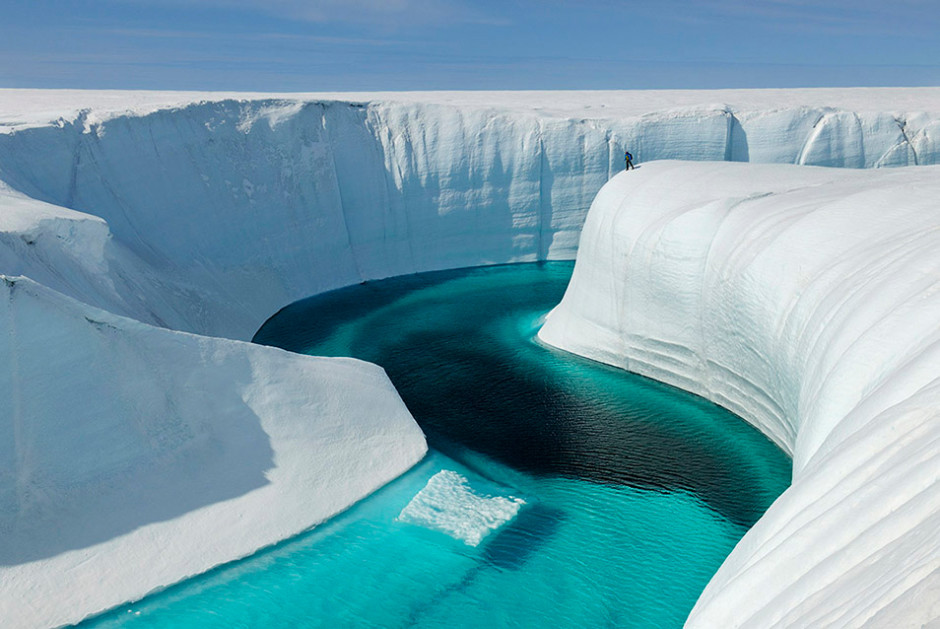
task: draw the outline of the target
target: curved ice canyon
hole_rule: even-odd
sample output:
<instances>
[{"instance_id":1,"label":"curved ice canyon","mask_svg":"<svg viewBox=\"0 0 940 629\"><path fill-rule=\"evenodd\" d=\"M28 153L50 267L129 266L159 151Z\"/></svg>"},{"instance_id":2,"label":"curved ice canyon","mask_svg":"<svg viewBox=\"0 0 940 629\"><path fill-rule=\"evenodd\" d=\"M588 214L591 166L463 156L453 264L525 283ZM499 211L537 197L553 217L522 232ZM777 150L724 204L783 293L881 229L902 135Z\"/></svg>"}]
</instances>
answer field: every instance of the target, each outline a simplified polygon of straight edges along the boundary
<instances>
[{"instance_id":1,"label":"curved ice canyon","mask_svg":"<svg viewBox=\"0 0 940 629\"><path fill-rule=\"evenodd\" d=\"M920 626L940 615L940 448L940 274L940 167L868 171L770 166L660 162L617 176L599 192L585 225L575 271L565 297L539 332L543 340L572 351L680 386L719 403L751 421L793 455L793 483L739 543L700 598L687 626L724 627Z\"/></svg>"},{"instance_id":2,"label":"curved ice canyon","mask_svg":"<svg viewBox=\"0 0 940 629\"><path fill-rule=\"evenodd\" d=\"M794 483L738 546L698 602L689 626L843 625L912 626L940 617L940 498L937 486L938 167L879 170L815 169L781 165L647 163L660 159L744 161L862 168L940 164L940 88L862 90L289 96L0 90L0 272L4 276L3 397L0 403L0 616L12 627L70 623L299 532L337 513L413 465L425 453L425 440L381 370L360 361L310 358L243 343L274 310L304 296L367 279L458 266L572 257L582 247L569 295L553 314L542 336L562 347L668 381L716 400L757 425L794 455ZM625 148L640 158L641 169L613 178L598 196L582 236L585 213L600 188L620 170Z\"/></svg>"}]
</instances>

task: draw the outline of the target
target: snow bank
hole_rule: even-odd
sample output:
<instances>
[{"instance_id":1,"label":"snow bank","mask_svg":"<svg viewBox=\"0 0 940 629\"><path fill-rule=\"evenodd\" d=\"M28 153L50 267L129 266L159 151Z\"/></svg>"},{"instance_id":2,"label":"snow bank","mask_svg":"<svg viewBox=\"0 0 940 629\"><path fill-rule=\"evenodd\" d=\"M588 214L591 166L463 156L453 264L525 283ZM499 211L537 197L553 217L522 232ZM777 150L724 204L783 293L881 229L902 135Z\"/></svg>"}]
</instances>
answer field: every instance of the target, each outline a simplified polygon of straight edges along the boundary
<instances>
[{"instance_id":1,"label":"snow bank","mask_svg":"<svg viewBox=\"0 0 940 629\"><path fill-rule=\"evenodd\" d=\"M0 377L5 394L0 399L0 425L5 436L0 447L0 617L5 627L61 625L129 600L289 537L339 512L411 467L426 451L424 437L380 367L354 360L305 357L266 347L160 329L80 304L28 279L0 276L0 352L7 364Z\"/></svg>"},{"instance_id":2,"label":"snow bank","mask_svg":"<svg viewBox=\"0 0 940 629\"><path fill-rule=\"evenodd\" d=\"M616 177L598 193L584 228L577 264L565 299L550 315L539 337L559 347L668 382L709 398L750 420L794 456L793 484L737 546L702 595L688 622L688 627L853 626L913 627L940 617L940 285L940 167L870 171L854 171L784 166L661 162Z\"/></svg>"}]
</instances>

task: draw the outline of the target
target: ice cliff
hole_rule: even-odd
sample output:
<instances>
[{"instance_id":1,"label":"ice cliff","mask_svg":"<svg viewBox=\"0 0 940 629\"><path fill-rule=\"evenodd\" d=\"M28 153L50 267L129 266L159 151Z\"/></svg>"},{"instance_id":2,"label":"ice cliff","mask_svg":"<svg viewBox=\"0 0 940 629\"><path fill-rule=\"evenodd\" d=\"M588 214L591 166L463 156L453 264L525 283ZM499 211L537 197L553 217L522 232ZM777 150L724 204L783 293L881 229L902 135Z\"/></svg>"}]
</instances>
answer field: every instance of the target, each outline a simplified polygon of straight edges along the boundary
<instances>
[{"instance_id":1,"label":"ice cliff","mask_svg":"<svg viewBox=\"0 0 940 629\"><path fill-rule=\"evenodd\" d=\"M143 321L188 331L246 339L279 307L314 293L359 281L443 267L574 257L585 213L599 188L623 166L623 151L629 149L640 162L663 159L777 162L853 167L899 166L940 162L940 89L819 92L712 92L413 95L346 101L307 97L203 100L213 95L175 95L125 96L131 112L119 108L120 100L109 93L0 92L0 97L22 104L0 120L0 181L31 198L98 217L107 223L83 223L81 237L96 250L94 260L109 267L113 286L72 289L61 281L53 287L74 297ZM47 247L11 255L28 275L27 263L59 267ZM98 278L100 271L79 268L86 259L79 255L69 267ZM869 106L889 103L906 109L872 110Z\"/></svg>"},{"instance_id":2,"label":"ice cliff","mask_svg":"<svg viewBox=\"0 0 940 629\"><path fill-rule=\"evenodd\" d=\"M693 92L337 95L266 95L0 90L0 273L6 276L4 380L11 394L0 402L0 423L8 436L0 453L0 528L10 541L0 557L0 614L9 625L45 625L73 621L297 532L342 509L413 464L424 451L424 440L383 375L363 363L319 362L241 343L278 307L315 293L368 279L447 267L574 257L587 209L598 190L621 168L625 148L642 163L635 182L664 168L646 162L663 159L775 162L863 168L940 163L940 89ZM770 399L760 383L725 401L764 427L795 454L800 473L829 440L829 424L797 430L791 406L755 414L792 398ZM726 568L703 598L748 591ZM159 548L178 545L181 551L161 554L158 569L129 573L122 561L150 562ZM115 571L106 583L64 589L60 575L93 584ZM280 510L285 524L264 524L262 515ZM252 464L232 478L232 462L242 457ZM778 574L770 561L756 569L769 580ZM841 173L864 185L872 171ZM803 377L788 365L776 378ZM757 283L742 288L761 296L768 289ZM49 542L73 523L80 531ZM621 278L613 275L603 287L615 291ZM779 226L769 221L760 233L768 237ZM610 360L622 345L611 335ZM152 487L154 501L132 487ZM691 376L679 385L699 390ZM804 461L796 435L808 444ZM171 486L193 488L172 497ZM660 182L668 192L678 181Z\"/></svg>"},{"instance_id":3,"label":"ice cliff","mask_svg":"<svg viewBox=\"0 0 940 629\"><path fill-rule=\"evenodd\" d=\"M747 165L660 162L617 176L600 191L587 217L573 278L562 302L550 315L539 336L553 345L671 383L711 399L750 420L794 456L793 483L736 547L701 597L688 622L688 627L857 627L916 627L940 617L940 277L940 167L870 171Z\"/></svg>"}]
</instances>

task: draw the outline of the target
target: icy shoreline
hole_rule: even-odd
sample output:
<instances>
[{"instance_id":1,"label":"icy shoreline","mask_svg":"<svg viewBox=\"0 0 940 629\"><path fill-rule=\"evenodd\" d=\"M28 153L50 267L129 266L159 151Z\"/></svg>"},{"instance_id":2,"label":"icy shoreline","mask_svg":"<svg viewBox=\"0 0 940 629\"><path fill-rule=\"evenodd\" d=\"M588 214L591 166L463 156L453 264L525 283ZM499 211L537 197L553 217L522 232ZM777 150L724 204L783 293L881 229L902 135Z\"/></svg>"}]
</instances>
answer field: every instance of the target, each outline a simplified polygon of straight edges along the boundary
<instances>
[{"instance_id":1,"label":"icy shoreline","mask_svg":"<svg viewBox=\"0 0 940 629\"><path fill-rule=\"evenodd\" d=\"M276 309L302 297L368 279L441 268L574 257L587 209L600 187L622 168L623 150L629 149L643 162L668 158L813 164L859 168L940 163L940 88L915 89L682 92L484 93L281 95L0 90L0 272L7 277L4 383L12 393L0 405L8 445L0 451L0 499L3 530L23 542L0 560L0 615L12 625L33 626L71 622L291 535L349 506L412 465L424 453L424 439L386 379L362 362L343 366L344 380L333 379L331 364L225 339L247 339ZM169 508L144 509L132 487L158 484L174 461L191 460L197 492ZM115 529L80 505L110 500L147 514ZM227 484L225 462L250 441L256 474L237 487ZM60 554L47 558L50 530L82 521L88 532ZM240 523L204 553L183 552L228 521L233 508ZM161 568L123 579L128 556ZM274 507L291 511L283 527L268 527L262 517ZM763 426L785 446L792 437L783 421ZM318 464L293 453L300 434L307 450L323 453ZM254 410L238 428L224 424L246 407ZM56 576L68 573L84 586L64 588ZM347 423L361 433L340 438L335 431ZM642 163L636 181L662 166ZM351 486L335 485L349 468ZM174 417L173 431L160 421Z\"/></svg>"},{"instance_id":2,"label":"icy shoreline","mask_svg":"<svg viewBox=\"0 0 940 629\"><path fill-rule=\"evenodd\" d=\"M940 383L938 379L940 227L940 167L871 171L663 162L615 177L597 196L584 228L578 260L567 294L539 333L544 342L679 386L719 403L752 422L794 456L793 484L741 541L705 590L688 622L688 627L856 626L913 627L940 618L940 449Z\"/></svg>"},{"instance_id":3,"label":"icy shoreline","mask_svg":"<svg viewBox=\"0 0 940 629\"><path fill-rule=\"evenodd\" d=\"M424 437L380 367L351 359L310 358L238 341L192 335L149 326L81 304L25 278L2 277L0 317L9 333L0 337L0 353L13 368L3 373L4 389L10 392L0 405L9 440L5 441L0 516L0 615L6 628L65 625L233 560L298 533L326 519L408 470L427 451Z\"/></svg>"}]
</instances>

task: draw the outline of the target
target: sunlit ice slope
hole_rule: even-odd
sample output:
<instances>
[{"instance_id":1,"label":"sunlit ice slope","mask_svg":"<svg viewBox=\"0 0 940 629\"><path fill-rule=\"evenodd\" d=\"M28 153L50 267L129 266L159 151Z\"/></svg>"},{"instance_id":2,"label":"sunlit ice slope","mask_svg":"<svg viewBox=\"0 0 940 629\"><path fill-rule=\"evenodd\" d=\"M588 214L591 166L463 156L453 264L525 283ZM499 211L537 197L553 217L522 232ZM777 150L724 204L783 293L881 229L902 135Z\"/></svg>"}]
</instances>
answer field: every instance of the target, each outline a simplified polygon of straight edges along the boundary
<instances>
[{"instance_id":1,"label":"sunlit ice slope","mask_svg":"<svg viewBox=\"0 0 940 629\"><path fill-rule=\"evenodd\" d=\"M540 338L559 347L665 381L709 398L747 418L794 456L793 483L737 546L702 595L688 622L689 627L839 626L916 627L940 617L940 237L940 167L858 171L771 165L697 164L661 161L617 176L601 190L589 212L573 277L562 303L549 316Z\"/></svg>"},{"instance_id":2,"label":"sunlit ice slope","mask_svg":"<svg viewBox=\"0 0 940 629\"><path fill-rule=\"evenodd\" d=\"M292 534L350 505L418 459L426 445L384 376L359 363L343 368L341 382L309 360L234 341L181 334L187 332L245 340L279 307L311 294L368 279L448 267L574 257L587 208L601 186L623 167L623 150L631 150L644 173L654 159L778 162L862 168L937 163L940 158L940 89L692 92L498 93L275 95L0 90L0 274L8 275L4 377L10 392L0 414L7 436L0 458L3 530L24 544L7 548L0 599L7 624L51 624L75 620ZM123 581L121 561L148 566L148 537L190 548L231 515L227 508L246 514L225 527L226 537L197 558L168 554L158 570L139 570ZM313 458L290 457L282 434L306 433L304 447L356 472L340 486ZM331 431L340 417L380 433L368 451ZM133 512L142 495L132 487L151 487L159 505L140 517L100 517L102 503ZM233 485L227 477L249 435L260 438L244 483ZM170 498L171 487L184 479L167 470L182 457L200 491ZM284 527L248 523L270 508L266 496L292 512ZM50 530L74 526L86 531L51 545ZM58 573L87 583L63 598ZM388 461L381 471L369 466L381 450ZM102 585L89 585L113 568L116 578ZM77 459L49 457L52 452L72 452ZM61 480L74 467L76 481ZM300 507L287 504L303 492Z\"/></svg>"},{"instance_id":3,"label":"sunlit ice slope","mask_svg":"<svg viewBox=\"0 0 940 629\"><path fill-rule=\"evenodd\" d=\"M4 435L0 449L0 612L3 627L55 626L71 622L253 552L323 521L407 470L426 453L424 437L380 367L354 360L304 357L268 347L162 329L87 306L26 278L0 276L0 354L3 358L0 427Z\"/></svg>"}]
</instances>

